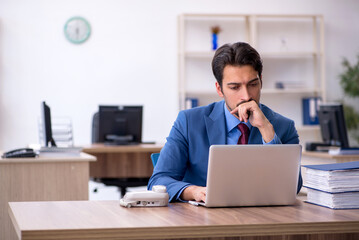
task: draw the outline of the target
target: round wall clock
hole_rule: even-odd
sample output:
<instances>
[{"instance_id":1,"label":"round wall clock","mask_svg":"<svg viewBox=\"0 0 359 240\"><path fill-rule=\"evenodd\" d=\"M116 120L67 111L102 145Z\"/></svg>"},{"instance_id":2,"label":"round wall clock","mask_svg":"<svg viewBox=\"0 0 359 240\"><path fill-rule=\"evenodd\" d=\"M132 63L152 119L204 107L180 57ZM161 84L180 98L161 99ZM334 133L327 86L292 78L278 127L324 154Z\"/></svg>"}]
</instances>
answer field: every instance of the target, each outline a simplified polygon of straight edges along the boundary
<instances>
[{"instance_id":1,"label":"round wall clock","mask_svg":"<svg viewBox=\"0 0 359 240\"><path fill-rule=\"evenodd\" d=\"M90 25L87 20L81 17L72 17L65 23L64 30L65 35L67 39L71 42L75 44L79 44L84 42L90 37L91 29Z\"/></svg>"}]
</instances>

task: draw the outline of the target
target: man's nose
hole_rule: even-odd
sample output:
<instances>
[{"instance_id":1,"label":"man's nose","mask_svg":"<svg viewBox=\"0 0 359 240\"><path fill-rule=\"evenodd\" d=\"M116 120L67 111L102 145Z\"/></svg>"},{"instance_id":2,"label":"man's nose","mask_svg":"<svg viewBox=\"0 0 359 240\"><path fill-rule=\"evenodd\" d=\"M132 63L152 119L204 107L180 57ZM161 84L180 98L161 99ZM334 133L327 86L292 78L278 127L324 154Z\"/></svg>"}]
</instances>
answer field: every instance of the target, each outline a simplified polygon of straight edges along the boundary
<instances>
[{"instance_id":1,"label":"man's nose","mask_svg":"<svg viewBox=\"0 0 359 240\"><path fill-rule=\"evenodd\" d=\"M241 95L241 99L245 101L248 101L250 98L249 92L247 86L245 86L242 88Z\"/></svg>"}]
</instances>

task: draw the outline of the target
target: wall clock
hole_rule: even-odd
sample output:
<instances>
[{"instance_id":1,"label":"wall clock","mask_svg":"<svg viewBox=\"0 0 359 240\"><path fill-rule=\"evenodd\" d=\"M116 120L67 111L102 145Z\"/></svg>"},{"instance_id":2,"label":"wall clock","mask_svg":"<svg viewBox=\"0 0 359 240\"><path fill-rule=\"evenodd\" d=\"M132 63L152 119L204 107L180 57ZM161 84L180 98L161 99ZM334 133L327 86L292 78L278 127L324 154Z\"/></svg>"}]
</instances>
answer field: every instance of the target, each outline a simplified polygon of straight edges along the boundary
<instances>
[{"instance_id":1,"label":"wall clock","mask_svg":"<svg viewBox=\"0 0 359 240\"><path fill-rule=\"evenodd\" d=\"M72 17L65 23L64 30L65 35L67 39L71 42L75 44L80 44L84 42L89 38L91 33L91 29L90 25L87 20L81 17Z\"/></svg>"}]
</instances>

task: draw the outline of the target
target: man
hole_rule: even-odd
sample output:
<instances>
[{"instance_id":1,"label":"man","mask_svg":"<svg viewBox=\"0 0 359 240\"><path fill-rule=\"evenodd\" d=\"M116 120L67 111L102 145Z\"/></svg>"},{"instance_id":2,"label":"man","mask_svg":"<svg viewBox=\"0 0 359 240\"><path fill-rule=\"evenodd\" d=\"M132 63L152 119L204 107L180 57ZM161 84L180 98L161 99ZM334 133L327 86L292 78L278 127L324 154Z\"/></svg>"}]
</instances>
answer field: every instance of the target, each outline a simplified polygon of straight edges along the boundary
<instances>
[{"instance_id":1,"label":"man","mask_svg":"<svg viewBox=\"0 0 359 240\"><path fill-rule=\"evenodd\" d=\"M260 103L260 96L262 85L262 62L259 53L247 43L240 42L231 45L227 44L217 50L212 61L212 70L217 81L215 84L218 95L225 100L201 107L185 110L180 112L172 128L165 145L161 151L158 161L148 185L149 190L155 185L166 185L171 201L186 201L190 200L205 201L206 191L206 182L208 163L209 147L214 144L238 144L238 139L245 144L299 144L299 138L293 121L282 116ZM302 180L300 175L298 186L298 193L302 185Z\"/></svg>"}]
</instances>

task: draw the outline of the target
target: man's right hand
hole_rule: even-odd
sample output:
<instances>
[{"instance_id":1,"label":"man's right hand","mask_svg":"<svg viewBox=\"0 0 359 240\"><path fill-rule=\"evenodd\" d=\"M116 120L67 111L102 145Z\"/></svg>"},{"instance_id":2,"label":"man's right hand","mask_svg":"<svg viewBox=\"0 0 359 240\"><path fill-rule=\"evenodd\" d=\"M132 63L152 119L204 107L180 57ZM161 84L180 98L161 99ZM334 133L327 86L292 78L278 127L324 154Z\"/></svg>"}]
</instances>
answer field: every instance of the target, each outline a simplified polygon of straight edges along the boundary
<instances>
[{"instance_id":1,"label":"man's right hand","mask_svg":"<svg viewBox=\"0 0 359 240\"><path fill-rule=\"evenodd\" d=\"M205 202L206 196L206 187L195 186L193 185L186 188L185 188L180 197L183 200L189 201L190 200L201 201Z\"/></svg>"}]
</instances>

